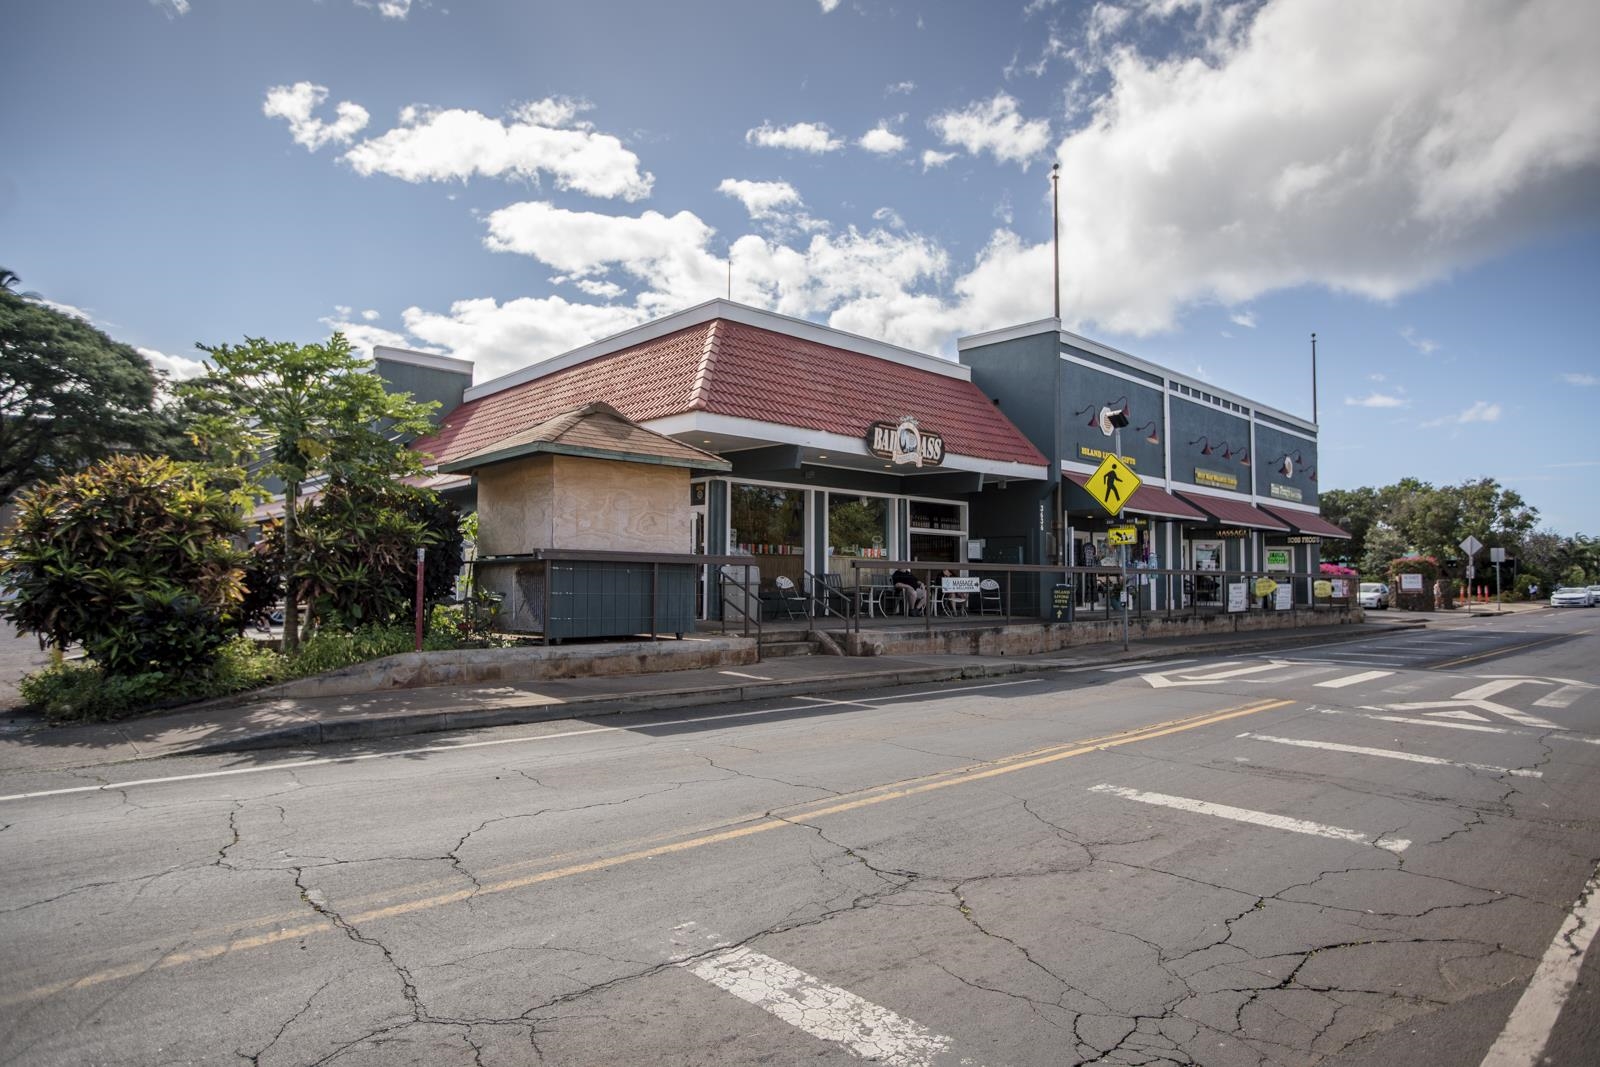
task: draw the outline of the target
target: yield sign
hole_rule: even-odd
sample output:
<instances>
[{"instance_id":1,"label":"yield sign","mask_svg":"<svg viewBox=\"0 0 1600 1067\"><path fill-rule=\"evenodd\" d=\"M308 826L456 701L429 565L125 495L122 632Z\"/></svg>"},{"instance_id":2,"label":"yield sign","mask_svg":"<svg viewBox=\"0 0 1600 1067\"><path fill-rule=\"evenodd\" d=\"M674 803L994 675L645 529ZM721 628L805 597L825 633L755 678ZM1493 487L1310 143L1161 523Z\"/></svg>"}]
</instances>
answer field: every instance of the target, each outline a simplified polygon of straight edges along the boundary
<instances>
[{"instance_id":1,"label":"yield sign","mask_svg":"<svg viewBox=\"0 0 1600 1067\"><path fill-rule=\"evenodd\" d=\"M1119 515L1124 505L1142 483L1141 479L1117 457L1108 454L1093 474L1084 485L1084 489L1113 517Z\"/></svg>"}]
</instances>

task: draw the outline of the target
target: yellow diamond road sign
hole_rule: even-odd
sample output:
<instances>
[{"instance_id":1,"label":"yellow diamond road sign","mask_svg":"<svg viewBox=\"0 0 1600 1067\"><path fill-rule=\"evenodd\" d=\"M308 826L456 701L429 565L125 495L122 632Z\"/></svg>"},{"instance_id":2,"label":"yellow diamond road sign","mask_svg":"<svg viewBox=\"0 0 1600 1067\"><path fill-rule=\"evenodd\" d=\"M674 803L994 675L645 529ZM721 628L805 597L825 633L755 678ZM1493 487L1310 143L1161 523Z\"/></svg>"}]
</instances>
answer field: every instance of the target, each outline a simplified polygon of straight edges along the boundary
<instances>
[{"instance_id":1,"label":"yellow diamond road sign","mask_svg":"<svg viewBox=\"0 0 1600 1067\"><path fill-rule=\"evenodd\" d=\"M1112 516L1118 516L1127 501L1142 483L1138 476L1115 456L1107 455L1083 488Z\"/></svg>"}]
</instances>

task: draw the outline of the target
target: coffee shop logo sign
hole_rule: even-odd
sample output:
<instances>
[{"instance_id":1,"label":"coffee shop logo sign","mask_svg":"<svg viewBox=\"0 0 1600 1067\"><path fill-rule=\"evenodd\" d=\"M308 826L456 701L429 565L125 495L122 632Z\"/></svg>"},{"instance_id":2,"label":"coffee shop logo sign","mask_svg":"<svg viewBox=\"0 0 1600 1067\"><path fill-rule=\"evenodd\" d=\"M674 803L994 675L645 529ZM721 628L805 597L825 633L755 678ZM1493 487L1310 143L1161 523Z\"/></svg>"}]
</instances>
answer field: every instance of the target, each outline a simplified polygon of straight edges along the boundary
<instances>
[{"instance_id":1,"label":"coffee shop logo sign","mask_svg":"<svg viewBox=\"0 0 1600 1067\"><path fill-rule=\"evenodd\" d=\"M940 435L921 430L916 418L906 417L895 423L881 422L872 424L867 436L870 451L896 465L940 466L944 455L944 442Z\"/></svg>"}]
</instances>

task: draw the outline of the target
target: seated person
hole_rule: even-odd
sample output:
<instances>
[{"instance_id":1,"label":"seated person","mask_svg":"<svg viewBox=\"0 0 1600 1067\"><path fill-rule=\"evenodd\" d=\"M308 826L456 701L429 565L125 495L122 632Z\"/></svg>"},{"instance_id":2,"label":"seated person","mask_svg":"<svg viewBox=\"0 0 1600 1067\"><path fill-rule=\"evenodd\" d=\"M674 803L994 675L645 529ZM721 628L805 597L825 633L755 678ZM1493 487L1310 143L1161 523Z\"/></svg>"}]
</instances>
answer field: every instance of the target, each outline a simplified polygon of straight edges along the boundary
<instances>
[{"instance_id":1,"label":"seated person","mask_svg":"<svg viewBox=\"0 0 1600 1067\"><path fill-rule=\"evenodd\" d=\"M891 575L891 582L901 594L906 614L920 614L923 608L926 592L922 582L908 570L895 570Z\"/></svg>"},{"instance_id":2,"label":"seated person","mask_svg":"<svg viewBox=\"0 0 1600 1067\"><path fill-rule=\"evenodd\" d=\"M944 593L949 609L955 612L964 611L968 597L966 593ZM941 579L958 577L952 569L947 568L942 571Z\"/></svg>"}]
</instances>

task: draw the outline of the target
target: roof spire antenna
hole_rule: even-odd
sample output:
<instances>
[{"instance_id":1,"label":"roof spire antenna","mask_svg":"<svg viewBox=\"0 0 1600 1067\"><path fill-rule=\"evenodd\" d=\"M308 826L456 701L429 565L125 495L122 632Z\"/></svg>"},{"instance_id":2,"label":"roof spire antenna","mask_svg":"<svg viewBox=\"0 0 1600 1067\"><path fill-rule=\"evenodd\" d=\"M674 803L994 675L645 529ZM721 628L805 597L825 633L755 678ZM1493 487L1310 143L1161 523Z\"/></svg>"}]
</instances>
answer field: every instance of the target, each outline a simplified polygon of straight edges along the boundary
<instances>
[{"instance_id":1,"label":"roof spire antenna","mask_svg":"<svg viewBox=\"0 0 1600 1067\"><path fill-rule=\"evenodd\" d=\"M731 302L732 266L732 249L730 245L728 261L727 280L727 299Z\"/></svg>"},{"instance_id":2,"label":"roof spire antenna","mask_svg":"<svg viewBox=\"0 0 1600 1067\"><path fill-rule=\"evenodd\" d=\"M1052 165L1051 175L1053 202L1052 206L1053 250L1054 269L1053 278L1054 316L1059 323L1061 315L1060 302L1060 249L1059 226L1059 186L1060 166L1058 162Z\"/></svg>"},{"instance_id":3,"label":"roof spire antenna","mask_svg":"<svg viewBox=\"0 0 1600 1067\"><path fill-rule=\"evenodd\" d=\"M1312 376L1313 424L1318 424L1317 379L1316 343L1316 332L1311 332L1311 366Z\"/></svg>"}]
</instances>

